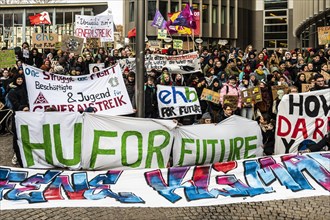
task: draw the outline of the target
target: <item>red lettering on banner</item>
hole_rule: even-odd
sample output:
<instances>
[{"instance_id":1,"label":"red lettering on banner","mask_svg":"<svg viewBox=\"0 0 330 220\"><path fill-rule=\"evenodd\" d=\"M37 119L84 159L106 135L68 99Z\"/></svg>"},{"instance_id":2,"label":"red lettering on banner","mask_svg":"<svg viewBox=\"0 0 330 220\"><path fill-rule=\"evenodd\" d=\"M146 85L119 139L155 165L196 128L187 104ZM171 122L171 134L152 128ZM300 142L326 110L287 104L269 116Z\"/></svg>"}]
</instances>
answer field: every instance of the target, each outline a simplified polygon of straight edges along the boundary
<instances>
[{"instance_id":1,"label":"red lettering on banner","mask_svg":"<svg viewBox=\"0 0 330 220\"><path fill-rule=\"evenodd\" d=\"M300 131L301 133L302 131L302 134L305 140L306 139L308 138L306 123L305 119L298 119L293 132L292 137L293 138L295 139Z\"/></svg>"},{"instance_id":2,"label":"red lettering on banner","mask_svg":"<svg viewBox=\"0 0 330 220\"><path fill-rule=\"evenodd\" d=\"M277 135L280 136L285 136L289 135L289 134L291 130L291 124L289 120L285 117L281 115L280 115L278 119L278 128ZM282 129L281 131L283 124L282 126L283 120L288 126L288 130L284 132L282 132Z\"/></svg>"},{"instance_id":3,"label":"red lettering on banner","mask_svg":"<svg viewBox=\"0 0 330 220\"><path fill-rule=\"evenodd\" d=\"M317 139L317 135L318 133L321 137L322 139L324 136L322 132L319 128L323 127L324 123L324 120L321 118L316 118L315 123L315 129L313 133L313 139Z\"/></svg>"}]
</instances>

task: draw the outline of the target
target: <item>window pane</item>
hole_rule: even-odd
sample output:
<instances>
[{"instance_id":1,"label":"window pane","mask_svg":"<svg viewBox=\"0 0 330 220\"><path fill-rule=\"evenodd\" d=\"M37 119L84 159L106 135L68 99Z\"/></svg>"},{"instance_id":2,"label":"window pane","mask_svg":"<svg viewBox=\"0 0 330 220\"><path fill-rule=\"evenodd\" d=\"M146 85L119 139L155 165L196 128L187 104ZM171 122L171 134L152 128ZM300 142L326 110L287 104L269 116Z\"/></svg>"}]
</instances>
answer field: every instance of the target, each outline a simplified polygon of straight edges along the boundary
<instances>
[{"instance_id":1,"label":"window pane","mask_svg":"<svg viewBox=\"0 0 330 220\"><path fill-rule=\"evenodd\" d=\"M234 18L234 7L230 7L230 24L233 24Z\"/></svg>"},{"instance_id":2,"label":"window pane","mask_svg":"<svg viewBox=\"0 0 330 220\"><path fill-rule=\"evenodd\" d=\"M285 16L287 15L287 11L266 11L265 14L266 17L272 17L281 16Z\"/></svg>"},{"instance_id":3,"label":"window pane","mask_svg":"<svg viewBox=\"0 0 330 220\"><path fill-rule=\"evenodd\" d=\"M212 23L215 24L216 24L218 19L217 6L212 6Z\"/></svg>"},{"instance_id":4,"label":"window pane","mask_svg":"<svg viewBox=\"0 0 330 220\"><path fill-rule=\"evenodd\" d=\"M265 24L285 24L287 23L287 19L285 18L271 19L267 18L269 19L265 19Z\"/></svg>"},{"instance_id":5,"label":"window pane","mask_svg":"<svg viewBox=\"0 0 330 220\"><path fill-rule=\"evenodd\" d=\"M72 23L72 12L66 12L65 15L65 23Z\"/></svg>"},{"instance_id":6,"label":"window pane","mask_svg":"<svg viewBox=\"0 0 330 220\"><path fill-rule=\"evenodd\" d=\"M148 20L153 20L156 10L156 1L148 1Z\"/></svg>"},{"instance_id":7,"label":"window pane","mask_svg":"<svg viewBox=\"0 0 330 220\"><path fill-rule=\"evenodd\" d=\"M63 12L57 12L56 15L56 24L63 24Z\"/></svg>"},{"instance_id":8,"label":"window pane","mask_svg":"<svg viewBox=\"0 0 330 220\"><path fill-rule=\"evenodd\" d=\"M277 43L277 47L288 47L287 41L285 40L286 41L281 40L280 42L278 39Z\"/></svg>"},{"instance_id":9,"label":"window pane","mask_svg":"<svg viewBox=\"0 0 330 220\"><path fill-rule=\"evenodd\" d=\"M287 1L285 0L279 0L275 1L265 1L265 5L264 9L266 10L273 9L284 9L288 7Z\"/></svg>"},{"instance_id":10,"label":"window pane","mask_svg":"<svg viewBox=\"0 0 330 220\"><path fill-rule=\"evenodd\" d=\"M171 2L171 11L169 12L173 13L179 11L179 3L177 2Z\"/></svg>"},{"instance_id":11,"label":"window pane","mask_svg":"<svg viewBox=\"0 0 330 220\"><path fill-rule=\"evenodd\" d=\"M265 43L264 47L271 48L275 48L275 41L273 40L274 41L271 40L269 41L265 41Z\"/></svg>"},{"instance_id":12,"label":"window pane","mask_svg":"<svg viewBox=\"0 0 330 220\"><path fill-rule=\"evenodd\" d=\"M227 13L226 6L222 6L221 9L221 24L226 24L226 16L227 18L226 13Z\"/></svg>"},{"instance_id":13,"label":"window pane","mask_svg":"<svg viewBox=\"0 0 330 220\"><path fill-rule=\"evenodd\" d=\"M0 14L0 24L3 24L3 14Z\"/></svg>"},{"instance_id":14,"label":"window pane","mask_svg":"<svg viewBox=\"0 0 330 220\"><path fill-rule=\"evenodd\" d=\"M265 32L286 32L287 30L287 25L275 25L271 26L265 26Z\"/></svg>"},{"instance_id":15,"label":"window pane","mask_svg":"<svg viewBox=\"0 0 330 220\"><path fill-rule=\"evenodd\" d=\"M265 33L265 39L287 39L287 33Z\"/></svg>"},{"instance_id":16,"label":"window pane","mask_svg":"<svg viewBox=\"0 0 330 220\"><path fill-rule=\"evenodd\" d=\"M203 23L207 23L208 21L208 15L209 17L208 9L208 5L204 4L202 6L202 15Z\"/></svg>"},{"instance_id":17,"label":"window pane","mask_svg":"<svg viewBox=\"0 0 330 220\"><path fill-rule=\"evenodd\" d=\"M14 14L14 24L20 24L21 25L23 21L22 18L23 20L22 16L22 12L21 14Z\"/></svg>"},{"instance_id":18,"label":"window pane","mask_svg":"<svg viewBox=\"0 0 330 220\"><path fill-rule=\"evenodd\" d=\"M163 1L160 1L159 4L159 10L163 17L166 18L167 16L167 10L168 2L166 1L167 2Z\"/></svg>"},{"instance_id":19,"label":"window pane","mask_svg":"<svg viewBox=\"0 0 330 220\"><path fill-rule=\"evenodd\" d=\"M4 17L4 24L6 27L10 27L13 26L13 14L5 14Z\"/></svg>"},{"instance_id":20,"label":"window pane","mask_svg":"<svg viewBox=\"0 0 330 220\"><path fill-rule=\"evenodd\" d=\"M134 2L130 2L129 5L129 22L133 22L134 20L134 11L135 13L134 8Z\"/></svg>"}]
</instances>

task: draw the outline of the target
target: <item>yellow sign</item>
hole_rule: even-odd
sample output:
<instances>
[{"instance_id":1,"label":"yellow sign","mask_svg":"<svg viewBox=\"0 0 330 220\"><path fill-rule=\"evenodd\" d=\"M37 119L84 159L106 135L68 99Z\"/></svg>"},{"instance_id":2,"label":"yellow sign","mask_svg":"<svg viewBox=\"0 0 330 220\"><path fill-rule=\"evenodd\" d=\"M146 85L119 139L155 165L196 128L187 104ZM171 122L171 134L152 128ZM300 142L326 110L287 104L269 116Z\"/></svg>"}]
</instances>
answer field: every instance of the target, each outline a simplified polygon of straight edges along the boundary
<instances>
[{"instance_id":1,"label":"yellow sign","mask_svg":"<svg viewBox=\"0 0 330 220\"><path fill-rule=\"evenodd\" d=\"M167 38L167 30L163 29L165 30L159 29L158 30L158 39L163 39Z\"/></svg>"},{"instance_id":2,"label":"yellow sign","mask_svg":"<svg viewBox=\"0 0 330 220\"><path fill-rule=\"evenodd\" d=\"M219 104L220 100L220 94L221 93L217 92L204 88L201 95L201 100L204 100L209 101L214 103Z\"/></svg>"},{"instance_id":3,"label":"yellow sign","mask_svg":"<svg viewBox=\"0 0 330 220\"><path fill-rule=\"evenodd\" d=\"M323 27L318 27L318 37L319 45L323 45L330 44L330 26L325 26Z\"/></svg>"},{"instance_id":4,"label":"yellow sign","mask_svg":"<svg viewBox=\"0 0 330 220\"><path fill-rule=\"evenodd\" d=\"M181 40L173 40L173 49L182 49L183 47L183 41Z\"/></svg>"},{"instance_id":5,"label":"yellow sign","mask_svg":"<svg viewBox=\"0 0 330 220\"><path fill-rule=\"evenodd\" d=\"M33 47L42 49L43 48L55 48L55 45L58 41L58 35L54 33L33 33L32 36L32 43Z\"/></svg>"},{"instance_id":6,"label":"yellow sign","mask_svg":"<svg viewBox=\"0 0 330 220\"><path fill-rule=\"evenodd\" d=\"M15 66L16 62L16 59L14 50L1 50L0 53L0 68L7 68Z\"/></svg>"}]
</instances>

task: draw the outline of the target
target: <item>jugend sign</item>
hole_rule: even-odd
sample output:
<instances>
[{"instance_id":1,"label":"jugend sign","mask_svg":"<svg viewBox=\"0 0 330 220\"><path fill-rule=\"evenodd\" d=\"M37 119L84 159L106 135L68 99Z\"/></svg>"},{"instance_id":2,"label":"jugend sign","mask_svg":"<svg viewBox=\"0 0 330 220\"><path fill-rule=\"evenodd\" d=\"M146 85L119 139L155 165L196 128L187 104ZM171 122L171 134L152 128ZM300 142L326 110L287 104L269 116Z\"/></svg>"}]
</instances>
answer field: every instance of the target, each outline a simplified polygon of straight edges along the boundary
<instances>
[{"instance_id":1,"label":"jugend sign","mask_svg":"<svg viewBox=\"0 0 330 220\"><path fill-rule=\"evenodd\" d=\"M195 89L191 87L166 86L157 85L157 94L159 110L161 118L172 118L184 116L189 115L202 114L199 101L197 93Z\"/></svg>"}]
</instances>

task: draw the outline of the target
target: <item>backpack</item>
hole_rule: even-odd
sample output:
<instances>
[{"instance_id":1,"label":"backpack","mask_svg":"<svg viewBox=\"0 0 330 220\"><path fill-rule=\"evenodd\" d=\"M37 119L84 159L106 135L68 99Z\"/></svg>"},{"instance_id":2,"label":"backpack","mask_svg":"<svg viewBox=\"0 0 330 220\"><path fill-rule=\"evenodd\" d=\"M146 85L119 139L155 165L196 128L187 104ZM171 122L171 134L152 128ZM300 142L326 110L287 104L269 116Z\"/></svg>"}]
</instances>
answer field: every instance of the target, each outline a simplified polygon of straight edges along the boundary
<instances>
[{"instance_id":1,"label":"backpack","mask_svg":"<svg viewBox=\"0 0 330 220\"><path fill-rule=\"evenodd\" d=\"M13 109L14 107L12 103L9 98L9 94L14 90L11 90L6 94L5 99L5 106L10 109Z\"/></svg>"}]
</instances>

